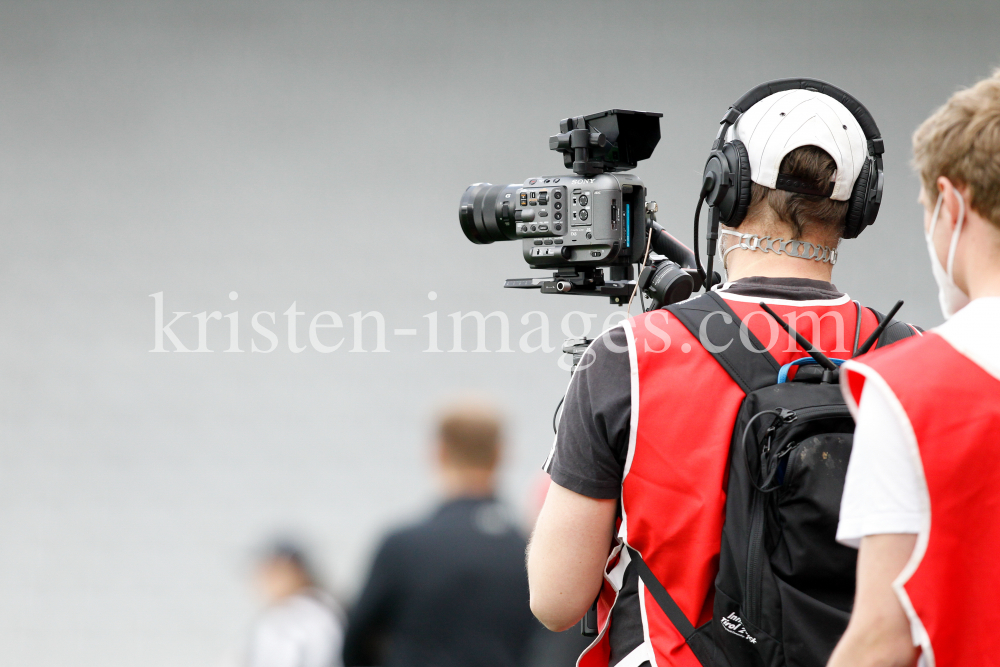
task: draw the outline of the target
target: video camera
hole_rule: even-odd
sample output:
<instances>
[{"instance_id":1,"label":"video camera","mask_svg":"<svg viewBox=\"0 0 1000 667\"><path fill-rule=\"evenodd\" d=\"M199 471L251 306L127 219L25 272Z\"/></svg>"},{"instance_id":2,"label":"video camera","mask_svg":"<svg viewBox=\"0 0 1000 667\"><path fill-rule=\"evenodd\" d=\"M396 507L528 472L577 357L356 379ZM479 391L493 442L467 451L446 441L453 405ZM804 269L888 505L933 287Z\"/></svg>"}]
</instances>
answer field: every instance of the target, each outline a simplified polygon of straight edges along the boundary
<instances>
[{"instance_id":1,"label":"video camera","mask_svg":"<svg viewBox=\"0 0 1000 667\"><path fill-rule=\"evenodd\" d=\"M468 186L460 202L459 219L466 237L475 244L521 240L523 257L531 268L554 270L551 279L507 279L506 288L540 289L542 293L555 293L606 296L615 304L624 305L636 290L635 264L642 267L637 286L651 301L651 308L659 308L685 299L703 283L693 252L655 222L656 203L647 200L647 191L640 178L626 172L651 155L660 138L659 113L615 109L590 115L564 119L560 123L560 133L549 138L549 148L563 154L564 164L574 174L527 178L522 184L498 185L479 183Z\"/></svg>"}]
</instances>

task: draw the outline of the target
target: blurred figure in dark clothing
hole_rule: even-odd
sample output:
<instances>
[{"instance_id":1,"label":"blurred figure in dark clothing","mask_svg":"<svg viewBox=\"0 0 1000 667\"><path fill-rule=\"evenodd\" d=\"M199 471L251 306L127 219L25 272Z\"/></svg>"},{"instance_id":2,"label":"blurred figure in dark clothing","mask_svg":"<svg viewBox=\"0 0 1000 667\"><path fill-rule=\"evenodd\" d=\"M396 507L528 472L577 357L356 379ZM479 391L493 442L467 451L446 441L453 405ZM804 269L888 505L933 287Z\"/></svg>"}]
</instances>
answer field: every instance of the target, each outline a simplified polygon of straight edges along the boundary
<instances>
[{"instance_id":1,"label":"blurred figure in dark clothing","mask_svg":"<svg viewBox=\"0 0 1000 667\"><path fill-rule=\"evenodd\" d=\"M514 667L523 664L529 640L538 626L530 612L524 558L526 542L509 513L494 497L497 467L501 446L501 425L497 414L485 407L468 405L451 408L440 418L437 436L437 464L445 501L427 520L389 535L378 550L369 578L349 618L344 648L345 666L428 667Z\"/></svg>"}]
</instances>

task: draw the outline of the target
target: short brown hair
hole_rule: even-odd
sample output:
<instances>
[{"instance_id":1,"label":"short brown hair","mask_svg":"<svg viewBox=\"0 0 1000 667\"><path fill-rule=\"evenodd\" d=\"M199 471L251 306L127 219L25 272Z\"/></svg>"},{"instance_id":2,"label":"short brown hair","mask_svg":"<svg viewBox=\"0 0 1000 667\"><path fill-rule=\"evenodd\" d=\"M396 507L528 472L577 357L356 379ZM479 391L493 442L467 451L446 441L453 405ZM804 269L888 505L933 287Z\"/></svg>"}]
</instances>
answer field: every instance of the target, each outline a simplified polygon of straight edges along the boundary
<instances>
[{"instance_id":1,"label":"short brown hair","mask_svg":"<svg viewBox=\"0 0 1000 667\"><path fill-rule=\"evenodd\" d=\"M914 164L920 175L923 187L932 202L938 198L937 177L944 176L957 185L968 186L971 197L970 206L995 225L1000 226L1000 70L996 70L992 77L981 81L970 88L958 91L941 107L922 123L913 136Z\"/></svg>"},{"instance_id":2,"label":"short brown hair","mask_svg":"<svg viewBox=\"0 0 1000 667\"><path fill-rule=\"evenodd\" d=\"M453 405L442 412L439 418L438 435L445 456L449 462L460 466L493 469L499 460L502 427L500 418L496 411L485 405L468 403Z\"/></svg>"},{"instance_id":3,"label":"short brown hair","mask_svg":"<svg viewBox=\"0 0 1000 667\"><path fill-rule=\"evenodd\" d=\"M834 246L843 233L849 201L836 201L820 195L809 195L773 189L753 182L751 192L750 214L764 200L780 219L793 227L792 239L799 239L807 228L818 233ZM793 176L819 191L828 191L836 170L836 163L827 152L816 146L803 146L789 152L782 160L778 173Z\"/></svg>"}]
</instances>

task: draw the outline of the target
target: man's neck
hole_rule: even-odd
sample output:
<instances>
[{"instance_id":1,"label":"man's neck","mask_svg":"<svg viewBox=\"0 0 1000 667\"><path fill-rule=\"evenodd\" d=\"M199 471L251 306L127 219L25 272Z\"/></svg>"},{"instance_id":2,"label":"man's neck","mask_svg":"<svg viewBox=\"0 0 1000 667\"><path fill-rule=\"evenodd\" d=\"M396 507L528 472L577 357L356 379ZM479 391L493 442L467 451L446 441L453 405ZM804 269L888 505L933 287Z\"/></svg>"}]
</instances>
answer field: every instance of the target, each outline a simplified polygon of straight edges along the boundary
<instances>
[{"instance_id":1,"label":"man's neck","mask_svg":"<svg viewBox=\"0 0 1000 667\"><path fill-rule=\"evenodd\" d=\"M491 469L445 465L441 465L440 472L441 489L446 499L469 498L486 498L494 495L496 486L495 471Z\"/></svg>"},{"instance_id":2,"label":"man's neck","mask_svg":"<svg viewBox=\"0 0 1000 667\"><path fill-rule=\"evenodd\" d=\"M967 293L971 299L1000 296L1000 231L991 223L983 219L974 211L970 211L963 234L962 261L963 268L962 273L960 287L967 288ZM956 266L959 264L956 256Z\"/></svg>"},{"instance_id":3,"label":"man's neck","mask_svg":"<svg viewBox=\"0 0 1000 667\"><path fill-rule=\"evenodd\" d=\"M733 281L752 276L779 278L802 278L830 282L832 277L832 264L760 250L750 250L742 248L734 248L725 258L725 268L728 280ZM790 225L781 222L770 208L762 204L754 207L737 232L744 234L754 234L763 237L791 239L794 235ZM720 242L721 248L728 248L739 242L726 233ZM797 239L821 247L828 244L824 240L810 237Z\"/></svg>"},{"instance_id":4,"label":"man's neck","mask_svg":"<svg viewBox=\"0 0 1000 667\"><path fill-rule=\"evenodd\" d=\"M726 263L727 280L734 281L751 276L770 277L801 278L830 282L832 278L832 265L807 259L741 249L735 249L728 255Z\"/></svg>"},{"instance_id":5,"label":"man's neck","mask_svg":"<svg viewBox=\"0 0 1000 667\"><path fill-rule=\"evenodd\" d=\"M970 298L975 299L985 297L1000 297L1000 269L990 274L979 277L970 281Z\"/></svg>"}]
</instances>

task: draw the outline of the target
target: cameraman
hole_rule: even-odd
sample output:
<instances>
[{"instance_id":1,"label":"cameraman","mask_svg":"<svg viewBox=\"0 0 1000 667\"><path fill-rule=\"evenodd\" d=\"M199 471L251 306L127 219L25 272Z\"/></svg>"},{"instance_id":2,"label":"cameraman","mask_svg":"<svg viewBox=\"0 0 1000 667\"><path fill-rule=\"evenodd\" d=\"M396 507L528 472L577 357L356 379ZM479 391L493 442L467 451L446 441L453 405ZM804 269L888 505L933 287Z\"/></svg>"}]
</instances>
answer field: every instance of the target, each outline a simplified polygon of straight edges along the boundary
<instances>
[{"instance_id":1,"label":"cameraman","mask_svg":"<svg viewBox=\"0 0 1000 667\"><path fill-rule=\"evenodd\" d=\"M581 666L691 665L699 662L645 588L623 546L635 548L695 628L710 621L724 516L729 448L735 417L745 395L697 338L666 310L643 314L602 334L590 347L569 386L555 444L545 466L553 480L530 543L528 567L532 611L550 630L565 630L582 618L600 592L598 615L599 637L579 661ZM859 338L877 327L877 317L831 284L832 260L844 231L852 190L863 169L866 140L859 122L844 105L823 93L800 89L771 94L747 110L732 129L746 147L751 168L750 206L738 233L723 227L720 245L728 280L717 292L781 365L806 355L758 306L765 301L819 349L835 357L851 356ZM751 237L807 241L824 251L820 261L765 251ZM775 187L797 182L796 192Z\"/></svg>"}]
</instances>

